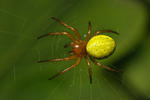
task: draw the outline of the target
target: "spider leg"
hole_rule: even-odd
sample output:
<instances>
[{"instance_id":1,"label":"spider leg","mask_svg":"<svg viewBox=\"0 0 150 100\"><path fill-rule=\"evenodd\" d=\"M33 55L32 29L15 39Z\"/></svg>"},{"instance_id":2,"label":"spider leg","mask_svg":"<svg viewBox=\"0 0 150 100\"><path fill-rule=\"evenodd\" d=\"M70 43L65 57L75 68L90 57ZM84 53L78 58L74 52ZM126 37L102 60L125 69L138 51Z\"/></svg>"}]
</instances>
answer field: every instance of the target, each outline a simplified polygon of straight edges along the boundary
<instances>
[{"instance_id":1,"label":"spider leg","mask_svg":"<svg viewBox=\"0 0 150 100\"><path fill-rule=\"evenodd\" d=\"M87 57L85 57L86 61L88 65L88 69L90 81L91 85L92 83L92 68L90 63Z\"/></svg>"},{"instance_id":2,"label":"spider leg","mask_svg":"<svg viewBox=\"0 0 150 100\"><path fill-rule=\"evenodd\" d=\"M111 71L118 72L120 71L112 68L99 63L100 62L97 62L94 58L90 57L91 61L96 65L106 69Z\"/></svg>"},{"instance_id":3,"label":"spider leg","mask_svg":"<svg viewBox=\"0 0 150 100\"><path fill-rule=\"evenodd\" d=\"M120 34L116 32L111 30L101 30L97 31L94 35L97 35L101 33L106 33L106 32L110 33L114 33L118 35Z\"/></svg>"},{"instance_id":4,"label":"spider leg","mask_svg":"<svg viewBox=\"0 0 150 100\"><path fill-rule=\"evenodd\" d=\"M71 69L75 67L80 63L81 59L81 57L79 57L75 63L69 67L60 72L49 78L49 80L51 80L60 75L63 74Z\"/></svg>"},{"instance_id":5,"label":"spider leg","mask_svg":"<svg viewBox=\"0 0 150 100\"><path fill-rule=\"evenodd\" d=\"M58 22L66 27L74 32L78 39L81 40L81 38L77 30L74 28L68 25L62 21L54 17L51 17L52 19Z\"/></svg>"},{"instance_id":6,"label":"spider leg","mask_svg":"<svg viewBox=\"0 0 150 100\"><path fill-rule=\"evenodd\" d=\"M38 63L49 62L53 62L62 61L66 61L71 60L77 58L77 56L75 55L71 56L65 58L61 58L48 60L42 60L38 61Z\"/></svg>"},{"instance_id":7,"label":"spider leg","mask_svg":"<svg viewBox=\"0 0 150 100\"><path fill-rule=\"evenodd\" d=\"M65 35L71 39L73 41L75 41L76 40L73 35L68 32L58 32L54 33L51 33L45 34L41 36L40 36L36 39L40 39L47 36L52 35Z\"/></svg>"},{"instance_id":8,"label":"spider leg","mask_svg":"<svg viewBox=\"0 0 150 100\"><path fill-rule=\"evenodd\" d=\"M88 32L85 38L85 41L87 41L91 33L91 22L89 21L88 25L89 23Z\"/></svg>"}]
</instances>

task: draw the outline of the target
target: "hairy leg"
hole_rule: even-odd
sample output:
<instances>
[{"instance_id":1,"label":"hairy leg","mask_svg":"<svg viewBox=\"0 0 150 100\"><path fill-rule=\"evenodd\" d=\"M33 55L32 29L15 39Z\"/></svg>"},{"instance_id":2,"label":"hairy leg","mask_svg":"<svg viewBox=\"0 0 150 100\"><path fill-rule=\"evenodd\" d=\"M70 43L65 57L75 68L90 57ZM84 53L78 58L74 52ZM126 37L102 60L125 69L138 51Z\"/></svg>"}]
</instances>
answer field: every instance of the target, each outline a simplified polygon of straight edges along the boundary
<instances>
[{"instance_id":1,"label":"hairy leg","mask_svg":"<svg viewBox=\"0 0 150 100\"><path fill-rule=\"evenodd\" d=\"M44 60L38 61L38 63L49 62L53 62L62 61L66 61L71 60L77 58L77 56L75 55L71 56L65 58L61 58L48 60Z\"/></svg>"},{"instance_id":2,"label":"hairy leg","mask_svg":"<svg viewBox=\"0 0 150 100\"><path fill-rule=\"evenodd\" d=\"M92 68L90 63L87 57L85 57L86 61L88 65L88 69L90 81L91 85L92 83Z\"/></svg>"},{"instance_id":3,"label":"hairy leg","mask_svg":"<svg viewBox=\"0 0 150 100\"><path fill-rule=\"evenodd\" d=\"M111 30L101 30L97 31L94 35L97 35L101 33L108 33L106 32L110 33L114 33L118 35L120 34L116 32Z\"/></svg>"},{"instance_id":4,"label":"hairy leg","mask_svg":"<svg viewBox=\"0 0 150 100\"><path fill-rule=\"evenodd\" d=\"M120 71L117 70L104 65L97 62L94 58L90 57L90 58L94 64L101 67L111 71L118 72Z\"/></svg>"},{"instance_id":5,"label":"hairy leg","mask_svg":"<svg viewBox=\"0 0 150 100\"><path fill-rule=\"evenodd\" d=\"M63 74L71 69L75 67L80 63L81 59L82 58L78 58L76 62L74 64L60 72L49 78L49 80L51 80L60 75Z\"/></svg>"},{"instance_id":6,"label":"hairy leg","mask_svg":"<svg viewBox=\"0 0 150 100\"><path fill-rule=\"evenodd\" d=\"M73 35L67 32L58 32L54 33L51 33L45 34L41 36L40 36L36 39L40 39L47 36L52 35L65 35L71 39L72 41L76 41L76 40Z\"/></svg>"},{"instance_id":7,"label":"hairy leg","mask_svg":"<svg viewBox=\"0 0 150 100\"><path fill-rule=\"evenodd\" d=\"M54 17L51 17L52 19L58 22L66 27L74 32L79 40L81 40L81 38L77 30L74 28L68 25L62 21Z\"/></svg>"},{"instance_id":8,"label":"hairy leg","mask_svg":"<svg viewBox=\"0 0 150 100\"><path fill-rule=\"evenodd\" d=\"M87 36L85 37L85 41L87 41L91 33L91 22L89 20L89 24Z\"/></svg>"}]
</instances>

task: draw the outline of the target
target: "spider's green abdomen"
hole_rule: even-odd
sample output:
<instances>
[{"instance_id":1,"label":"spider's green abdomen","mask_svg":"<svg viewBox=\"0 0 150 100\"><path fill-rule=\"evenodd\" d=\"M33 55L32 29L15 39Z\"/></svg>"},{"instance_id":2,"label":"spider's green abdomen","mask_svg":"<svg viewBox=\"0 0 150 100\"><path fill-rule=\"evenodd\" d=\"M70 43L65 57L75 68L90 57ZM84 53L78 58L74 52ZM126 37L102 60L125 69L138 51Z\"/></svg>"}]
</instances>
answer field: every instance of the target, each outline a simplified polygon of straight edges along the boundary
<instances>
[{"instance_id":1,"label":"spider's green abdomen","mask_svg":"<svg viewBox=\"0 0 150 100\"><path fill-rule=\"evenodd\" d=\"M102 58L110 55L114 50L116 45L115 46L115 42L111 37L104 35L99 35L92 37L88 42L86 48L87 53L94 57L98 58Z\"/></svg>"}]
</instances>

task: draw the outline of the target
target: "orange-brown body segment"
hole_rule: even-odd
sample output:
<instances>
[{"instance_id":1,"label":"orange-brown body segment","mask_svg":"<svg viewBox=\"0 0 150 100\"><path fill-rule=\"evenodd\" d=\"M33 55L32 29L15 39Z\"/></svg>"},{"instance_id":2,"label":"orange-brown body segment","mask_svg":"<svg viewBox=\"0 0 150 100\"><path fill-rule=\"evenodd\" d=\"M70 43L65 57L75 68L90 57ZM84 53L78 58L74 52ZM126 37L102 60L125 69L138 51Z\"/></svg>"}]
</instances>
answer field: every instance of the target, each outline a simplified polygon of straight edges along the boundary
<instances>
[{"instance_id":1,"label":"orange-brown body segment","mask_svg":"<svg viewBox=\"0 0 150 100\"><path fill-rule=\"evenodd\" d=\"M72 42L71 47L72 45L72 52L79 57L86 56L87 56L86 47L87 43L88 42L84 41L79 40L81 41L76 41Z\"/></svg>"}]
</instances>

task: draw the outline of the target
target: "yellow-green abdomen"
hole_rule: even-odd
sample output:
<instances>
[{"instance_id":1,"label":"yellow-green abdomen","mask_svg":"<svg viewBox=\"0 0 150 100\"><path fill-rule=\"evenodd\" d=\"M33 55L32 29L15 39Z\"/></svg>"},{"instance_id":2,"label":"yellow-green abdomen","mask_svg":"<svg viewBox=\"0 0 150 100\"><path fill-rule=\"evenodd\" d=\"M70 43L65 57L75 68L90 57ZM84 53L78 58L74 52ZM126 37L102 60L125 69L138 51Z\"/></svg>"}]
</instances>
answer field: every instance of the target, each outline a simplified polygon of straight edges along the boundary
<instances>
[{"instance_id":1,"label":"yellow-green abdomen","mask_svg":"<svg viewBox=\"0 0 150 100\"><path fill-rule=\"evenodd\" d=\"M114 50L116 45L115 46L115 42L111 37L104 35L99 35L92 37L88 42L86 48L87 53L94 57L99 58L103 58L110 55Z\"/></svg>"}]
</instances>

